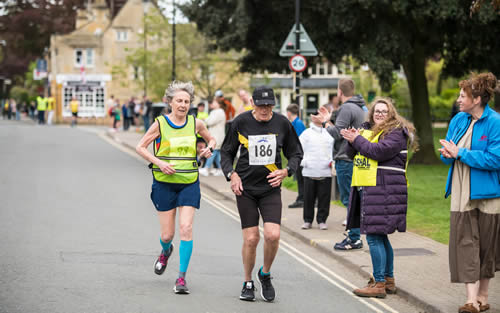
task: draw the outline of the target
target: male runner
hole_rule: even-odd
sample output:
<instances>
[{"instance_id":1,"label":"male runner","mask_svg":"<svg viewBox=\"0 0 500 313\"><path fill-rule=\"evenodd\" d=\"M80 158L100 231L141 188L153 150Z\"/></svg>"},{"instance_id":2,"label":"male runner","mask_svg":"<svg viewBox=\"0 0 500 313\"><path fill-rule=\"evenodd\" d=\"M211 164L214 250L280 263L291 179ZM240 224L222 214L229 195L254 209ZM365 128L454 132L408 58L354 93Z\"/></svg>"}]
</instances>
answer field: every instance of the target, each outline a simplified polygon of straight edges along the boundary
<instances>
[{"instance_id":1,"label":"male runner","mask_svg":"<svg viewBox=\"0 0 500 313\"><path fill-rule=\"evenodd\" d=\"M242 251L245 279L241 293L240 300L255 301L255 289L252 274L256 257L256 250L259 240L259 216L262 216L264 224L264 262L256 274L257 281L260 285L262 298L266 301L273 301L275 297L275 290L271 283L270 269L279 247L281 212L282 207L280 183L286 176L290 176L297 170L303 155L302 147L293 127L286 117L272 111L275 101L273 89L265 86L260 86L255 89L252 96L255 106L253 110L242 113L234 119L221 148L222 168L226 178L231 182L231 188L236 196L238 210L240 216L244 242ZM288 166L282 170L281 150L288 160ZM233 163L239 148L240 156L234 170Z\"/></svg>"}]
</instances>

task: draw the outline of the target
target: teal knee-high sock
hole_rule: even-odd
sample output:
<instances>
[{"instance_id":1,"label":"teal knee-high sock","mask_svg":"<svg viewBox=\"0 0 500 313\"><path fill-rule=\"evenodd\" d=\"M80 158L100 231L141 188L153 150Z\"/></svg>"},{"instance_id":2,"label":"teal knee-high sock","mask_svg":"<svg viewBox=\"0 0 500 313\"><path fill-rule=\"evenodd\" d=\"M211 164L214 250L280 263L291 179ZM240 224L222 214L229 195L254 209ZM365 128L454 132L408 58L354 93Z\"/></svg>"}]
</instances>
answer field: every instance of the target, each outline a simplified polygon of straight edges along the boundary
<instances>
[{"instance_id":1,"label":"teal knee-high sock","mask_svg":"<svg viewBox=\"0 0 500 313\"><path fill-rule=\"evenodd\" d=\"M179 249L180 259L180 273L186 273L190 260L192 254L193 244L193 240L189 241L180 240L180 245Z\"/></svg>"},{"instance_id":2,"label":"teal knee-high sock","mask_svg":"<svg viewBox=\"0 0 500 313\"><path fill-rule=\"evenodd\" d=\"M171 240L167 242L162 241L160 237L160 242L162 247L165 254L168 254L169 252L170 247L172 242Z\"/></svg>"}]
</instances>

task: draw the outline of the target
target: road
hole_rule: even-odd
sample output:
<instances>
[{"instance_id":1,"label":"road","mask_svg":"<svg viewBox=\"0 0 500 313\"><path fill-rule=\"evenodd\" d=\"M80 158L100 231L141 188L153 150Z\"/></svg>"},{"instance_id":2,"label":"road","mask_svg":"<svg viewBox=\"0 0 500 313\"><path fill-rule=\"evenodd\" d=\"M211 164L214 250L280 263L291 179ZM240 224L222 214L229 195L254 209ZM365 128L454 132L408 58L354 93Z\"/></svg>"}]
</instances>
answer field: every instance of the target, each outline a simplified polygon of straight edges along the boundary
<instances>
[{"instance_id":1,"label":"road","mask_svg":"<svg viewBox=\"0 0 500 313\"><path fill-rule=\"evenodd\" d=\"M241 260L241 231L234 204L202 189L203 197L202 205L195 218L194 233L194 249L187 277L191 295L175 295L172 289L178 270L178 252L173 255L163 276L153 274L153 263L160 250L159 239L159 227L155 210L149 198L152 178L145 164L91 128L58 126L51 127L5 121L0 121L0 247L0 312L94 312L98 313L125 312L416 312L420 311L398 296L391 296L383 300L360 299L351 294L352 286L365 283L357 273L286 234L282 234L282 244L271 273L278 297L274 303L265 303L259 296L256 302L249 303L238 300L243 281L243 272ZM257 266L262 262L262 241L258 250ZM177 235L173 243L178 247L179 239Z\"/></svg>"}]
</instances>

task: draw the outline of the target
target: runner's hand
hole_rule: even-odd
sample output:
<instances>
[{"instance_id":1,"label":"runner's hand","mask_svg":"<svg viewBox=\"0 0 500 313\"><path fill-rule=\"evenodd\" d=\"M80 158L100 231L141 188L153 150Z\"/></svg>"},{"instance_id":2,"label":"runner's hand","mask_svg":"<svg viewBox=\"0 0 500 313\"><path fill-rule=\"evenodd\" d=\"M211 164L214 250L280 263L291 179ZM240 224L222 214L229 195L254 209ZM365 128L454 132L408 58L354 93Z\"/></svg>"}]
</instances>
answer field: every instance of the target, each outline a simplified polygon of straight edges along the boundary
<instances>
[{"instance_id":1,"label":"runner's hand","mask_svg":"<svg viewBox=\"0 0 500 313\"><path fill-rule=\"evenodd\" d=\"M171 175L175 173L176 172L172 165L166 162L160 160L157 165L164 174Z\"/></svg>"},{"instance_id":2,"label":"runner's hand","mask_svg":"<svg viewBox=\"0 0 500 313\"><path fill-rule=\"evenodd\" d=\"M277 170L270 173L266 178L268 178L268 181L272 187L278 187L281 183L286 176L287 178L288 172L288 170L286 169L280 169L282 170Z\"/></svg>"},{"instance_id":3,"label":"runner's hand","mask_svg":"<svg viewBox=\"0 0 500 313\"><path fill-rule=\"evenodd\" d=\"M231 180L231 189L235 195L239 196L242 194L243 188L241 179L237 173L235 172L233 172L230 178Z\"/></svg>"},{"instance_id":4,"label":"runner's hand","mask_svg":"<svg viewBox=\"0 0 500 313\"><path fill-rule=\"evenodd\" d=\"M212 156L212 152L211 152L209 147L208 146L205 148L200 150L200 157L210 158Z\"/></svg>"}]
</instances>

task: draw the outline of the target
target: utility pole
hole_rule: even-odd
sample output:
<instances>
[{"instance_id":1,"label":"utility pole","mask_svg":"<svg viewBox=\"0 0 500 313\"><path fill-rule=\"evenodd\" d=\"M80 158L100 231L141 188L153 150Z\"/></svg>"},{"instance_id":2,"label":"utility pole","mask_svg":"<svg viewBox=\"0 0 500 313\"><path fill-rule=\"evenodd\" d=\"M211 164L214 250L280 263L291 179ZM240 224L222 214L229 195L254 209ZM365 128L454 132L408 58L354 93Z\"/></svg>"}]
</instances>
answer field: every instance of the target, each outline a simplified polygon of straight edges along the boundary
<instances>
[{"instance_id":1,"label":"utility pole","mask_svg":"<svg viewBox=\"0 0 500 313\"><path fill-rule=\"evenodd\" d=\"M295 39L295 47L296 49L295 54L300 54L301 50L300 49L300 0L296 0L295 3L295 24L296 28L295 33L296 34ZM303 108L300 101L300 79L302 74L300 73L295 73L295 78L296 80L294 93L295 91L296 101L297 105L299 105L299 118L302 118L302 112Z\"/></svg>"},{"instance_id":2,"label":"utility pole","mask_svg":"<svg viewBox=\"0 0 500 313\"><path fill-rule=\"evenodd\" d=\"M176 9L175 0L172 1L173 5L173 11L172 30L172 78L173 82L176 78L176 68L175 70L176 64L176 21L175 23Z\"/></svg>"}]
</instances>

